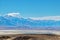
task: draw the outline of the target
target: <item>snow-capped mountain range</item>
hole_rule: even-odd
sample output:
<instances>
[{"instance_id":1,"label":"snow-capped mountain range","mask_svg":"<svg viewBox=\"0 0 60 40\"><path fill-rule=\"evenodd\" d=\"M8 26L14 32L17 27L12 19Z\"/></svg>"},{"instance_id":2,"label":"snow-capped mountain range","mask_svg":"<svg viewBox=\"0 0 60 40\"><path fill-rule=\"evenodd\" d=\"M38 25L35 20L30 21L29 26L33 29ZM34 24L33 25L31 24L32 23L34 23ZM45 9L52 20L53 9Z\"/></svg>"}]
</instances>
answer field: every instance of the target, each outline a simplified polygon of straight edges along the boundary
<instances>
[{"instance_id":1,"label":"snow-capped mountain range","mask_svg":"<svg viewBox=\"0 0 60 40\"><path fill-rule=\"evenodd\" d=\"M0 29L6 29L4 28L9 29L41 29L54 30L60 30L60 16L50 16L44 17L32 18L34 17L25 18L20 15L20 13L7 13L9 14L1 15L0 16Z\"/></svg>"}]
</instances>

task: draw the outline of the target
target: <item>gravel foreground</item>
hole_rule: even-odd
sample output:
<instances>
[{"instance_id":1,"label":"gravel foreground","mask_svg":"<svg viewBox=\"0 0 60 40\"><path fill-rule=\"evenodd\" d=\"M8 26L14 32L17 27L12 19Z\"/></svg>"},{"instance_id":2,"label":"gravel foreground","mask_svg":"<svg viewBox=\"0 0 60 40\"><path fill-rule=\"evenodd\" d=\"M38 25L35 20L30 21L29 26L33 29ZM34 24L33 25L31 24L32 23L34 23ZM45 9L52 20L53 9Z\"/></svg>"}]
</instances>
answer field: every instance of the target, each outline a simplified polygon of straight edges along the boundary
<instances>
[{"instance_id":1,"label":"gravel foreground","mask_svg":"<svg viewBox=\"0 0 60 40\"><path fill-rule=\"evenodd\" d=\"M60 40L60 32L58 31L45 30L0 30L0 40Z\"/></svg>"},{"instance_id":2,"label":"gravel foreground","mask_svg":"<svg viewBox=\"0 0 60 40\"><path fill-rule=\"evenodd\" d=\"M13 34L15 35L9 34L11 35L3 35L5 36L1 35L0 36L0 40L60 40L60 35L48 34Z\"/></svg>"}]
</instances>

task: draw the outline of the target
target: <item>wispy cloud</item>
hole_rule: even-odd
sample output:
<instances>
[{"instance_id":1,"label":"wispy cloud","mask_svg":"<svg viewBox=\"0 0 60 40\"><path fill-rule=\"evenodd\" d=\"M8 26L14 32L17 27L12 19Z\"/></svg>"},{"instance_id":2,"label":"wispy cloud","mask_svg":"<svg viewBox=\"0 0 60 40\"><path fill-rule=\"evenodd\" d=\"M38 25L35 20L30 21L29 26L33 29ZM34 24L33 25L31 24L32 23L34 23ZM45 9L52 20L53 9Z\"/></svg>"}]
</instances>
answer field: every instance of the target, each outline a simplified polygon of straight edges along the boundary
<instances>
[{"instance_id":1,"label":"wispy cloud","mask_svg":"<svg viewBox=\"0 0 60 40\"><path fill-rule=\"evenodd\" d=\"M30 18L34 20L51 20L60 21L60 16L46 16L44 17L39 17L35 18L31 17Z\"/></svg>"}]
</instances>

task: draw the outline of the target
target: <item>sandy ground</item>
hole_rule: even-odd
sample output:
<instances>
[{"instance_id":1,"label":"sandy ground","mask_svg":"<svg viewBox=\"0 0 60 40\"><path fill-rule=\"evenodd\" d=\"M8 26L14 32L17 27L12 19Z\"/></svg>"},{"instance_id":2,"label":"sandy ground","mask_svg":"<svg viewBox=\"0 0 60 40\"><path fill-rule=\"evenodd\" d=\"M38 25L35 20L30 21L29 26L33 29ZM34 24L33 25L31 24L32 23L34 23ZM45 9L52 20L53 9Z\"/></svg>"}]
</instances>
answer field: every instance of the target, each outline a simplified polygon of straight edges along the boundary
<instances>
[{"instance_id":1,"label":"sandy ground","mask_svg":"<svg viewBox=\"0 0 60 40\"><path fill-rule=\"evenodd\" d=\"M60 35L48 34L13 34L15 35L9 34L11 35L6 35L2 36L1 34L0 39L1 40L60 40Z\"/></svg>"},{"instance_id":2,"label":"sandy ground","mask_svg":"<svg viewBox=\"0 0 60 40\"><path fill-rule=\"evenodd\" d=\"M48 30L0 30L0 40L60 40L60 31L56 31L52 30L54 31Z\"/></svg>"}]
</instances>

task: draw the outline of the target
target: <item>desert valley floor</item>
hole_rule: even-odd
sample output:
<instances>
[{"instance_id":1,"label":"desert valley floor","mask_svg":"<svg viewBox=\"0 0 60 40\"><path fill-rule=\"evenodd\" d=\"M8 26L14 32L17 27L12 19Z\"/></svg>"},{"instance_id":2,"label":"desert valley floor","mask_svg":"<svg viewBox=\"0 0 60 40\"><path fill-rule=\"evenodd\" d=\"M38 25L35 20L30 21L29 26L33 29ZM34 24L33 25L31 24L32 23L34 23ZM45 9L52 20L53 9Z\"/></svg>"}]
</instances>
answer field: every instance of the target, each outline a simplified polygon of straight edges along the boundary
<instances>
[{"instance_id":1,"label":"desert valley floor","mask_svg":"<svg viewBox=\"0 0 60 40\"><path fill-rule=\"evenodd\" d=\"M1 35L0 36L0 40L60 40L60 35L48 34L16 34L14 35L3 35L5 36Z\"/></svg>"},{"instance_id":2,"label":"desert valley floor","mask_svg":"<svg viewBox=\"0 0 60 40\"><path fill-rule=\"evenodd\" d=\"M38 30L40 31L36 30L24 30L26 31L22 30L0 30L0 40L60 40L60 32L58 31L47 31L45 30L46 31L42 30Z\"/></svg>"}]
</instances>

